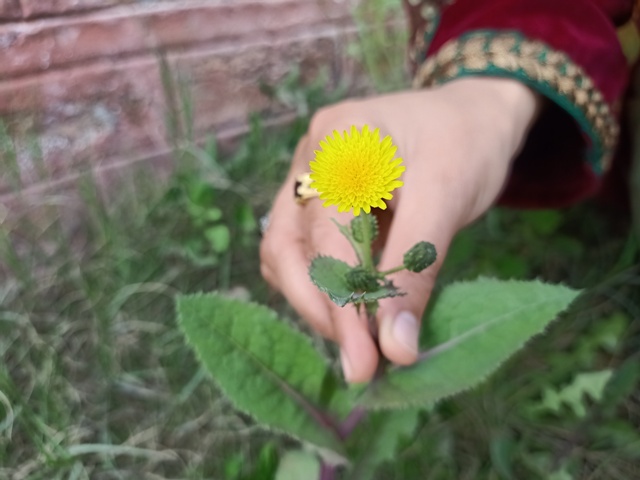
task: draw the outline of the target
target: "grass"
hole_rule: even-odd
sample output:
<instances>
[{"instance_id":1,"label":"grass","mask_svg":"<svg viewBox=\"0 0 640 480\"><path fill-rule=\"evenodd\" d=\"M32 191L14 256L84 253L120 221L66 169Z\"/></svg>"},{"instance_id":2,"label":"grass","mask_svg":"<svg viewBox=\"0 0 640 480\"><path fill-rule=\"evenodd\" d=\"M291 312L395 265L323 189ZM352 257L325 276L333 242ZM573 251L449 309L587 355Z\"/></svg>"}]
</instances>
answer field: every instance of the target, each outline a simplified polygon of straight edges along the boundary
<instances>
[{"instance_id":1,"label":"grass","mask_svg":"<svg viewBox=\"0 0 640 480\"><path fill-rule=\"evenodd\" d=\"M289 441L260 430L246 417L234 411L197 364L175 325L173 299L176 293L221 289L268 304L290 316L292 312L266 289L258 274L256 221L275 191L304 122L278 132L266 132L256 117L250 133L234 155L220 155L213 141L179 151L184 166L167 185L148 185L143 172L133 177L118 202L106 202L90 175L77 185L88 211L75 231L68 231L66 204L53 202L37 206L46 222L34 222L31 215L1 230L0 253L6 272L0 285L0 445L0 479L266 478ZM496 209L456 238L440 282L485 275L523 278L538 277L593 290L588 302L545 335L480 388L442 404L432 415L425 416L417 435L406 442L395 464L384 467L379 478L420 479L429 471L429 478L543 478L554 470L560 478L636 478L640 459L638 372L627 366L637 361L640 347L638 250L627 219L589 204L565 211L518 212ZM538 410L546 389L560 390L580 373L614 367L623 391L602 402L585 400L589 415L578 419L566 405L558 412Z\"/></svg>"},{"instance_id":2,"label":"grass","mask_svg":"<svg viewBox=\"0 0 640 480\"><path fill-rule=\"evenodd\" d=\"M261 210L246 200L258 178L234 181L234 169L245 170L244 161L256 152L249 145L246 152L224 167L230 176L228 187L214 188L206 179L215 172L194 167L176 175L167 189L143 194L147 189L134 187L117 205L106 203L99 195L93 179L85 178L79 187L89 211L77 232L65 232L65 206L40 206L51 222L42 227L24 217L18 226L2 230L2 259L7 271L0 287L2 306L0 313L0 420L0 478L133 478L147 471L169 478L205 478L218 470L231 452L244 451L250 456L253 442L245 440L255 428L235 413L208 382L185 345L174 323L173 296L178 292L219 289L268 298L256 275L256 246L258 241L253 216ZM235 242L224 245L224 228ZM263 167L275 171L284 167L272 164ZM265 185L263 172L258 170L261 184ZM252 135L262 137L257 125ZM255 143L269 150L263 141Z\"/></svg>"},{"instance_id":3,"label":"grass","mask_svg":"<svg viewBox=\"0 0 640 480\"><path fill-rule=\"evenodd\" d=\"M248 141L235 158L193 165L177 175L166 189L130 188L130 194L117 205L104 203L90 177L80 187L89 210L81 229L70 236L63 225L64 206L43 206L52 221L43 227L24 218L20 227L2 231L2 259L9 271L1 284L0 345L3 360L0 366L0 477L15 479L92 478L233 478L247 458L255 466L268 461L287 442L273 439L226 403L200 369L175 326L172 299L177 292L222 289L285 309L259 279L256 252L258 236L250 217L259 214L286 167L285 157L292 144L288 132L265 136L257 120ZM572 459L591 473L571 478L635 478L640 452L637 435L631 444L591 446L603 434L577 418L522 412L518 405L535 405L545 387L558 387L571 380L576 372L625 364L639 348L638 271L632 267L636 254L625 253L629 225L589 206L562 212L520 213L494 209L485 219L461 234L454 244L442 282L479 275L541 277L596 289L588 305L569 321L561 322L482 388L445 403L423 423L422 429L404 448L395 467L387 467L380 478L421 478L422 472L434 472L430 478L504 478L490 473L501 448L510 448L522 457L515 464L527 475L513 478L535 478L523 464L545 465ZM600 422L626 440L633 433L619 422L636 428L640 419L638 391L632 391ZM206 243L208 224L225 224L234 240L226 249L215 249ZM260 151L283 152L266 168L274 182L262 171L249 178L247 164ZM622 318L624 330L598 330L615 316ZM209 176L219 177L222 168L228 178L223 187L213 187ZM607 406L596 406L589 415L602 415ZM596 467L608 473L597 476ZM605 346L607 335L615 340Z\"/></svg>"}]
</instances>

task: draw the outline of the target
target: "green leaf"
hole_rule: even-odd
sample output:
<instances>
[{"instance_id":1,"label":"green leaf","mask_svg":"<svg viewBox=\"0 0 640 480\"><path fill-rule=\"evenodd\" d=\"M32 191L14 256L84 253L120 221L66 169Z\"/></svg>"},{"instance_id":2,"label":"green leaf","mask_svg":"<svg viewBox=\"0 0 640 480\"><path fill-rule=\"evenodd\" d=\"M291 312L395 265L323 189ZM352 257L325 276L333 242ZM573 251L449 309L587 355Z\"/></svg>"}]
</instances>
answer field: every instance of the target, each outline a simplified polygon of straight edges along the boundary
<instances>
[{"instance_id":1,"label":"green leaf","mask_svg":"<svg viewBox=\"0 0 640 480\"><path fill-rule=\"evenodd\" d=\"M247 203L242 203L236 210L235 215L235 219L238 226L242 231L246 233L250 233L256 230L258 225L253 212L251 205Z\"/></svg>"},{"instance_id":2,"label":"green leaf","mask_svg":"<svg viewBox=\"0 0 640 480\"><path fill-rule=\"evenodd\" d=\"M318 256L312 262L309 269L309 273L312 281L321 291L328 294L331 300L339 306L344 307L347 303L354 302L372 302L380 299L402 295L390 282L373 292L359 293L350 288L346 279L346 275L352 268L346 263L331 257L323 256Z\"/></svg>"},{"instance_id":3,"label":"green leaf","mask_svg":"<svg viewBox=\"0 0 640 480\"><path fill-rule=\"evenodd\" d=\"M598 426L591 431L594 438L591 448L592 450L607 450L614 451L619 454L631 457L635 459L640 459L640 434L637 427L631 421L619 420L612 420Z\"/></svg>"},{"instance_id":4,"label":"green leaf","mask_svg":"<svg viewBox=\"0 0 640 480\"><path fill-rule=\"evenodd\" d=\"M224 474L225 480L237 480L240 476L242 469L243 464L247 461L242 453L236 453L225 461L224 466Z\"/></svg>"},{"instance_id":5,"label":"green leaf","mask_svg":"<svg viewBox=\"0 0 640 480\"><path fill-rule=\"evenodd\" d=\"M276 429L313 444L340 453L344 450L331 413L337 417L345 416L350 408L343 391L337 389L338 382L333 373L305 336L293 330L277 318L274 312L262 306L228 298L216 293L178 297L177 304L180 326L202 362L227 396L237 408L248 413L265 426Z\"/></svg>"},{"instance_id":6,"label":"green leaf","mask_svg":"<svg viewBox=\"0 0 640 480\"><path fill-rule=\"evenodd\" d=\"M353 464L352 470L348 476L349 480L368 480L372 478L378 466L385 461L390 461L396 459L396 452L402 439L411 436L415 430L418 422L419 410L415 409L407 409L388 412L374 412L353 432L354 443L353 448L357 451Z\"/></svg>"},{"instance_id":7,"label":"green leaf","mask_svg":"<svg viewBox=\"0 0 640 480\"><path fill-rule=\"evenodd\" d=\"M637 355L631 357L620 366L615 371L605 387L603 394L602 406L604 413L614 417L616 408L628 397L634 393L639 388L640 376L640 357Z\"/></svg>"},{"instance_id":8,"label":"green leaf","mask_svg":"<svg viewBox=\"0 0 640 480\"><path fill-rule=\"evenodd\" d=\"M209 241L214 252L219 253L223 253L227 251L230 245L230 233L228 227L225 225L216 225L209 228L204 232L206 237Z\"/></svg>"},{"instance_id":9,"label":"green leaf","mask_svg":"<svg viewBox=\"0 0 640 480\"><path fill-rule=\"evenodd\" d=\"M514 452L516 443L507 431L500 431L491 436L490 449L491 462L494 469L502 479L511 480L515 478L513 471L512 464L514 456Z\"/></svg>"},{"instance_id":10,"label":"green leaf","mask_svg":"<svg viewBox=\"0 0 640 480\"><path fill-rule=\"evenodd\" d=\"M563 218L561 213L556 210L531 210L521 212L521 218L531 226L534 233L543 236L548 236L556 232L562 223Z\"/></svg>"},{"instance_id":11,"label":"green leaf","mask_svg":"<svg viewBox=\"0 0 640 480\"><path fill-rule=\"evenodd\" d=\"M250 473L241 477L242 480L266 480L274 478L278 469L279 463L279 458L277 448L275 443L270 442L263 446L257 459L253 459L252 461L243 461L245 466L254 464L254 467Z\"/></svg>"},{"instance_id":12,"label":"green leaf","mask_svg":"<svg viewBox=\"0 0 640 480\"><path fill-rule=\"evenodd\" d=\"M187 194L188 198L194 205L205 208L211 207L215 200L215 190L213 186L203 181L193 181L187 187Z\"/></svg>"},{"instance_id":13,"label":"green leaf","mask_svg":"<svg viewBox=\"0 0 640 480\"><path fill-rule=\"evenodd\" d=\"M548 480L573 480L574 477L570 474L566 467L563 467L563 468L554 472L549 475Z\"/></svg>"},{"instance_id":14,"label":"green leaf","mask_svg":"<svg viewBox=\"0 0 640 480\"><path fill-rule=\"evenodd\" d=\"M570 384L559 390L555 390L550 388L546 388L539 409L553 411L551 412L559 413L564 403L571 408L577 417L581 418L586 415L585 396L589 396L592 400L601 401L605 387L613 372L612 370L603 370L603 371L583 373L577 374L574 379Z\"/></svg>"},{"instance_id":15,"label":"green leaf","mask_svg":"<svg viewBox=\"0 0 640 480\"><path fill-rule=\"evenodd\" d=\"M214 222L215 222L222 219L223 213L221 209L216 207L213 207L206 209L206 214L205 212L204 217L207 221Z\"/></svg>"},{"instance_id":16,"label":"green leaf","mask_svg":"<svg viewBox=\"0 0 640 480\"><path fill-rule=\"evenodd\" d=\"M312 281L322 292L327 293L332 301L341 307L346 305L352 298L354 294L353 290L348 287L346 280L346 274L350 271L351 267L346 263L331 257L319 256L314 259L310 265L309 272Z\"/></svg>"},{"instance_id":17,"label":"green leaf","mask_svg":"<svg viewBox=\"0 0 640 480\"><path fill-rule=\"evenodd\" d=\"M563 286L545 284L538 281L501 281L493 279L482 278L475 281L456 283L445 288L437 299L429 318L425 320L425 336L422 346L429 348L413 366L393 369L370 385L364 392L359 403L369 408L386 408L429 404L472 387L480 382L495 370L510 356L522 347L533 336L543 332L546 326L575 299L579 292Z\"/></svg>"},{"instance_id":18,"label":"green leaf","mask_svg":"<svg viewBox=\"0 0 640 480\"><path fill-rule=\"evenodd\" d=\"M320 462L317 456L307 451L298 450L287 452L280 461L277 473L274 480L298 480L305 479L314 480L319 478L321 467Z\"/></svg>"}]
</instances>

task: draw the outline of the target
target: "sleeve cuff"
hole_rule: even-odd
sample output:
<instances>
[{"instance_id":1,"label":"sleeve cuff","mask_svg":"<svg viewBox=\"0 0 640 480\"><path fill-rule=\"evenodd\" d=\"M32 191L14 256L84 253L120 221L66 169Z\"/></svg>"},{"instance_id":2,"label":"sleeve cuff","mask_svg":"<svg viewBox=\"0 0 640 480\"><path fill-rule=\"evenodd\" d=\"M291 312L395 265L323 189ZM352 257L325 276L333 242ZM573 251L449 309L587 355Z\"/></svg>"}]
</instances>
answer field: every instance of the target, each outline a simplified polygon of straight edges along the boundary
<instances>
[{"instance_id":1,"label":"sleeve cuff","mask_svg":"<svg viewBox=\"0 0 640 480\"><path fill-rule=\"evenodd\" d=\"M419 67L414 80L414 88L431 87L462 77L478 75L514 78L522 82L557 104L575 120L587 141L587 158L595 173L601 173L609 169L619 134L619 127L615 113L589 75L566 54L540 41L528 39L518 31L508 30L474 30L448 41L443 45Z\"/></svg>"}]
</instances>

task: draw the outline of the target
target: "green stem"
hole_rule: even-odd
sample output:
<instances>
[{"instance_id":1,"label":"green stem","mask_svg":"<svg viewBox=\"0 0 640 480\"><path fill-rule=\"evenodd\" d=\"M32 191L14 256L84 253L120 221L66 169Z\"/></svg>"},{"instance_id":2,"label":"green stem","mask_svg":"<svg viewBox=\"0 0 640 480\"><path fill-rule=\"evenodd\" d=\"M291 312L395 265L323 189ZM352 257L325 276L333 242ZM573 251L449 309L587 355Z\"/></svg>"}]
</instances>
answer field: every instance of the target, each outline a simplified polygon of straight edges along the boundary
<instances>
[{"instance_id":1,"label":"green stem","mask_svg":"<svg viewBox=\"0 0 640 480\"><path fill-rule=\"evenodd\" d=\"M377 327L376 316L379 305L378 301L374 301L372 302L365 302L365 309L367 317L370 332L373 338L377 341L378 331Z\"/></svg>"},{"instance_id":2,"label":"green stem","mask_svg":"<svg viewBox=\"0 0 640 480\"><path fill-rule=\"evenodd\" d=\"M365 303L367 319L369 330L378 352L379 358L378 364L372 380L377 380L383 376L389 363L384 356L380 348L378 326L376 319L376 315L379 305L380 304L376 301L368 303Z\"/></svg>"},{"instance_id":3,"label":"green stem","mask_svg":"<svg viewBox=\"0 0 640 480\"><path fill-rule=\"evenodd\" d=\"M385 276L405 270L407 268L403 265L401 265L394 268L381 272L377 273L379 278L384 278Z\"/></svg>"},{"instance_id":4,"label":"green stem","mask_svg":"<svg viewBox=\"0 0 640 480\"><path fill-rule=\"evenodd\" d=\"M365 221L363 224L363 238L361 254L362 254L362 263L363 267L372 273L376 274L377 273L374 266L372 256L372 245L371 247L372 239L371 222ZM370 214L363 214L366 215L372 215Z\"/></svg>"}]
</instances>

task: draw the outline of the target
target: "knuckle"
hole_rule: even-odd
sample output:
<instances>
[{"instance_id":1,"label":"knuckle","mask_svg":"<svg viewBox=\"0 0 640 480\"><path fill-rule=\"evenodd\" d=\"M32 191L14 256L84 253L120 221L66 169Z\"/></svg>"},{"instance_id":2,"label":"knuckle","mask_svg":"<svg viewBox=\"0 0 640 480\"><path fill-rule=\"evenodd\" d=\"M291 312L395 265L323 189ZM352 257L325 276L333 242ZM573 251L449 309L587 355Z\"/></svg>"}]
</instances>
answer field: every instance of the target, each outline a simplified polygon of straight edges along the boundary
<instances>
[{"instance_id":1,"label":"knuckle","mask_svg":"<svg viewBox=\"0 0 640 480\"><path fill-rule=\"evenodd\" d=\"M261 263L260 267L260 271L261 275L266 282L274 289L279 290L279 286L275 276L273 274L272 270L265 264Z\"/></svg>"},{"instance_id":2,"label":"knuckle","mask_svg":"<svg viewBox=\"0 0 640 480\"><path fill-rule=\"evenodd\" d=\"M260 261L261 267L270 268L276 258L276 247L273 235L269 235L265 234L265 236L260 243L259 252Z\"/></svg>"},{"instance_id":3,"label":"knuckle","mask_svg":"<svg viewBox=\"0 0 640 480\"><path fill-rule=\"evenodd\" d=\"M318 142L334 131L334 130L341 131L346 129L352 125L360 122L362 120L357 118L358 106L358 100L347 100L337 104L319 109L311 119L309 127L309 137L312 142Z\"/></svg>"}]
</instances>

